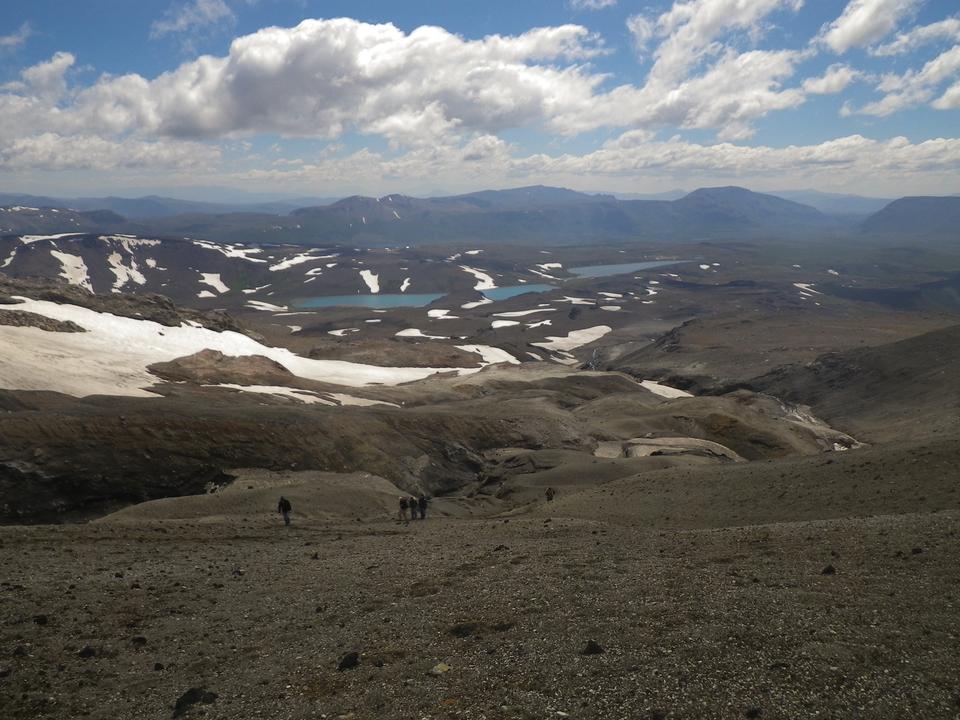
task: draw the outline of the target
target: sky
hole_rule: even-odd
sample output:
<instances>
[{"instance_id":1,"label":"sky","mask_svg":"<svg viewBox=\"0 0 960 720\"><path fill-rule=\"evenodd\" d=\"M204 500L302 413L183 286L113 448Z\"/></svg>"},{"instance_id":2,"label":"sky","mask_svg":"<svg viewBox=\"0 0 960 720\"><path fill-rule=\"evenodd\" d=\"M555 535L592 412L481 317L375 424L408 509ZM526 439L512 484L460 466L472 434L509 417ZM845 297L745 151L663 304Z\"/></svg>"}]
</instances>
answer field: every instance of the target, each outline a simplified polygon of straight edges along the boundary
<instances>
[{"instance_id":1,"label":"sky","mask_svg":"<svg viewBox=\"0 0 960 720\"><path fill-rule=\"evenodd\" d=\"M159 192L187 198L211 187L228 192L322 197L400 193L423 195L542 184L592 191L650 193L717 185L741 185L757 190L806 189L878 196L960 193L960 9L955 0L491 0L479 3L408 0L84 0L5 0L0 31L0 191L67 196Z\"/></svg>"}]
</instances>

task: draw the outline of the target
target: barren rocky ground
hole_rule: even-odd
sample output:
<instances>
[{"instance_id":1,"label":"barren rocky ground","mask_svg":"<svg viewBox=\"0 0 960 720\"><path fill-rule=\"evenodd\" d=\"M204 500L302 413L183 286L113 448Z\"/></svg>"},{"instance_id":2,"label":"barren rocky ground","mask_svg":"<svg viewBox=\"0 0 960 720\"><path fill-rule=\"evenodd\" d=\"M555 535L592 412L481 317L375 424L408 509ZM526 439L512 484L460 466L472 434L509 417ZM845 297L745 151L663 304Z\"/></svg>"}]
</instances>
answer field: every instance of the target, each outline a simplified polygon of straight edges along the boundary
<instances>
[{"instance_id":1,"label":"barren rocky ground","mask_svg":"<svg viewBox=\"0 0 960 720\"><path fill-rule=\"evenodd\" d=\"M371 718L833 718L956 717L959 710L957 512L683 530L554 517L546 506L536 515L475 519L436 517L404 527L384 517L328 523L298 518L288 530L263 508L263 513L222 522L180 521L2 528L0 703L12 718Z\"/></svg>"}]
</instances>

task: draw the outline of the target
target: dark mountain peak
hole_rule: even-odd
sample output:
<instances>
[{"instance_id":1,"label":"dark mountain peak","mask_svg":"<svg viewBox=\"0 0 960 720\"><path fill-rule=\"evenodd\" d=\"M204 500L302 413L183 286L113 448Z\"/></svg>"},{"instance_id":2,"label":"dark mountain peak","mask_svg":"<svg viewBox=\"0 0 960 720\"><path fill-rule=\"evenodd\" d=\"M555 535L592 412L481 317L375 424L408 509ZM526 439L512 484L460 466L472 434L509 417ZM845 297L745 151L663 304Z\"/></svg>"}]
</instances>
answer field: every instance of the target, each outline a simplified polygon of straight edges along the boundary
<instances>
[{"instance_id":1,"label":"dark mountain peak","mask_svg":"<svg viewBox=\"0 0 960 720\"><path fill-rule=\"evenodd\" d=\"M861 227L866 232L889 235L900 234L909 234L915 236L944 236L956 238L960 227L960 196L915 196L901 198L890 203L866 219Z\"/></svg>"}]
</instances>

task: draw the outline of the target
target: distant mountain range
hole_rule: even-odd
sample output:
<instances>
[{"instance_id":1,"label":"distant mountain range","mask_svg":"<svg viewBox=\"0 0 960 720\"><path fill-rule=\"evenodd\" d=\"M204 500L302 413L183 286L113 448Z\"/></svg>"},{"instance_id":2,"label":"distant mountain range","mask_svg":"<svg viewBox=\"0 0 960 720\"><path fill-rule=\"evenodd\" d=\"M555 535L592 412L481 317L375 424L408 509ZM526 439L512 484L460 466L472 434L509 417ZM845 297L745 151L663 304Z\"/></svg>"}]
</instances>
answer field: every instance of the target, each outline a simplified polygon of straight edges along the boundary
<instances>
[{"instance_id":1,"label":"distant mountain range","mask_svg":"<svg viewBox=\"0 0 960 720\"><path fill-rule=\"evenodd\" d=\"M0 234L49 234L67 232L123 232L142 236L189 237L245 243L344 244L367 246L466 243L515 243L551 245L634 241L693 241L713 239L749 239L898 234L955 237L960 211L960 197L906 198L890 203L877 199L802 191L795 196L810 196L820 207L737 187L701 188L676 199L619 199L610 194L589 194L561 188L533 186L503 190L489 190L446 197L420 198L397 194L378 198L354 196L331 202L321 198L309 207L294 207L286 201L228 205L158 197L61 199L22 195L0 195ZM877 210L864 218L864 212L883 203Z\"/></svg>"}]
</instances>

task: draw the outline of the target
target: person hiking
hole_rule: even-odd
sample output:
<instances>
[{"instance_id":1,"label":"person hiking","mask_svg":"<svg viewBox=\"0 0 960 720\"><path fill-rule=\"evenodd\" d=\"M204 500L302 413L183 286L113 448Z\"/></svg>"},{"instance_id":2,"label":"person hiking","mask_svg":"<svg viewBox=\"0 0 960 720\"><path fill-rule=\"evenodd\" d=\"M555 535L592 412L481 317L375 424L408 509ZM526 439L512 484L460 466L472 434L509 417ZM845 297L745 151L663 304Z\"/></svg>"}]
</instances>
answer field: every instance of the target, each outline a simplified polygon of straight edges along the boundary
<instances>
[{"instance_id":1,"label":"person hiking","mask_svg":"<svg viewBox=\"0 0 960 720\"><path fill-rule=\"evenodd\" d=\"M412 496L408 498L408 503L410 511L411 520L416 520L418 512L418 504L415 498Z\"/></svg>"},{"instance_id":2,"label":"person hiking","mask_svg":"<svg viewBox=\"0 0 960 720\"><path fill-rule=\"evenodd\" d=\"M290 526L290 514L292 511L292 506L289 500L282 496L281 495L278 505L278 511L283 517L284 522L286 526Z\"/></svg>"},{"instance_id":3,"label":"person hiking","mask_svg":"<svg viewBox=\"0 0 960 720\"><path fill-rule=\"evenodd\" d=\"M421 493L418 500L418 504L420 515L420 520L425 520L428 503L427 497L422 493Z\"/></svg>"},{"instance_id":4,"label":"person hiking","mask_svg":"<svg viewBox=\"0 0 960 720\"><path fill-rule=\"evenodd\" d=\"M545 493L546 499L548 502L552 501L555 495L555 491L552 487L548 487Z\"/></svg>"},{"instance_id":5,"label":"person hiking","mask_svg":"<svg viewBox=\"0 0 960 720\"><path fill-rule=\"evenodd\" d=\"M399 520L406 524L408 523L407 512L408 502L406 496L401 496L399 499L399 509L398 516Z\"/></svg>"}]
</instances>

